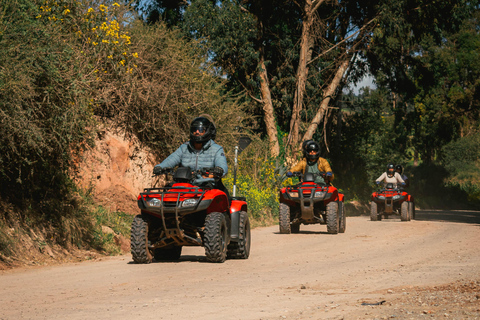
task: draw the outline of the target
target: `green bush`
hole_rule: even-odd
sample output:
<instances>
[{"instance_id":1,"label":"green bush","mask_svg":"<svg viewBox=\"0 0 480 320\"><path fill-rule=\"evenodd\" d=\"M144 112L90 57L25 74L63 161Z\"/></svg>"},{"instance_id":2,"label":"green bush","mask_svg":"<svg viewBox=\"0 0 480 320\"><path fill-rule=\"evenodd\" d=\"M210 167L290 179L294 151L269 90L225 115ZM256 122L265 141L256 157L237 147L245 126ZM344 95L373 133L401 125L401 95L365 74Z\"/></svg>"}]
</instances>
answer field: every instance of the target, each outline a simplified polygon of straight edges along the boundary
<instances>
[{"instance_id":1,"label":"green bush","mask_svg":"<svg viewBox=\"0 0 480 320\"><path fill-rule=\"evenodd\" d=\"M442 149L442 156L441 162L448 173L448 177L445 178L445 185L453 187L457 187L467 193L469 202L470 201L480 205L480 133L476 133L459 139L446 145Z\"/></svg>"}]
</instances>

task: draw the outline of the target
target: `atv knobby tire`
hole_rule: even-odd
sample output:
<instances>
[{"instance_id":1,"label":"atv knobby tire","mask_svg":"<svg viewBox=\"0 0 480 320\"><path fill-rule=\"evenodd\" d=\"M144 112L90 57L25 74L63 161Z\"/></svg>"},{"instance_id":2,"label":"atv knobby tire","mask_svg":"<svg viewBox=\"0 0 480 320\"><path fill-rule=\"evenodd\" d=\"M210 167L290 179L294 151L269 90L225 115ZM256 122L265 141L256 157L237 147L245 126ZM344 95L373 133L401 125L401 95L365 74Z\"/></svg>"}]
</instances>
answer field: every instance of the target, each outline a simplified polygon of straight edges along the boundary
<instances>
[{"instance_id":1,"label":"atv knobby tire","mask_svg":"<svg viewBox=\"0 0 480 320\"><path fill-rule=\"evenodd\" d=\"M376 202L372 201L371 202L371 213L370 215L371 221L377 221L381 220L381 218L378 214L378 206Z\"/></svg>"},{"instance_id":2,"label":"atv knobby tire","mask_svg":"<svg viewBox=\"0 0 480 320\"><path fill-rule=\"evenodd\" d=\"M292 224L290 225L291 231L291 233L299 233L300 231L300 224L296 223L298 224Z\"/></svg>"},{"instance_id":3,"label":"atv knobby tire","mask_svg":"<svg viewBox=\"0 0 480 320\"><path fill-rule=\"evenodd\" d=\"M251 239L251 232L249 218L247 212L241 211L239 219L239 238L237 242L231 242L228 246L227 254L228 258L233 259L247 259L250 253Z\"/></svg>"},{"instance_id":4,"label":"atv knobby tire","mask_svg":"<svg viewBox=\"0 0 480 320\"><path fill-rule=\"evenodd\" d=\"M415 205L413 201L409 202L409 211L410 217L413 221L415 218Z\"/></svg>"},{"instance_id":5,"label":"atv knobby tire","mask_svg":"<svg viewBox=\"0 0 480 320\"><path fill-rule=\"evenodd\" d=\"M279 224L280 234L289 234L291 233L290 214L290 208L287 204L283 203L280 203L279 210Z\"/></svg>"},{"instance_id":6,"label":"atv knobby tire","mask_svg":"<svg viewBox=\"0 0 480 320\"><path fill-rule=\"evenodd\" d=\"M338 232L340 233L344 233L346 229L346 216L345 212L344 203L341 201L338 202L339 221L339 227Z\"/></svg>"},{"instance_id":7,"label":"atv knobby tire","mask_svg":"<svg viewBox=\"0 0 480 320\"><path fill-rule=\"evenodd\" d=\"M404 201L401 205L401 221L408 221L410 220L409 213L409 203L406 201Z\"/></svg>"},{"instance_id":8,"label":"atv knobby tire","mask_svg":"<svg viewBox=\"0 0 480 320\"><path fill-rule=\"evenodd\" d=\"M219 212L212 212L207 215L205 220L204 241L205 252L207 261L211 262L222 263L226 260L227 250L227 233L228 231L226 218L224 214Z\"/></svg>"},{"instance_id":9,"label":"atv knobby tire","mask_svg":"<svg viewBox=\"0 0 480 320\"><path fill-rule=\"evenodd\" d=\"M327 232L330 234L337 234L339 231L339 216L338 212L339 212L338 204L339 203L331 201L333 202L328 203L326 209L326 216Z\"/></svg>"},{"instance_id":10,"label":"atv knobby tire","mask_svg":"<svg viewBox=\"0 0 480 320\"><path fill-rule=\"evenodd\" d=\"M148 222L146 218L141 215L136 215L132 223L131 232L131 252L134 263L150 263L152 260L152 255L148 247Z\"/></svg>"},{"instance_id":11,"label":"atv knobby tire","mask_svg":"<svg viewBox=\"0 0 480 320\"><path fill-rule=\"evenodd\" d=\"M177 260L180 258L182 250L182 246L173 246L175 247L165 248L158 248L154 250L154 259L157 261L166 261Z\"/></svg>"}]
</instances>

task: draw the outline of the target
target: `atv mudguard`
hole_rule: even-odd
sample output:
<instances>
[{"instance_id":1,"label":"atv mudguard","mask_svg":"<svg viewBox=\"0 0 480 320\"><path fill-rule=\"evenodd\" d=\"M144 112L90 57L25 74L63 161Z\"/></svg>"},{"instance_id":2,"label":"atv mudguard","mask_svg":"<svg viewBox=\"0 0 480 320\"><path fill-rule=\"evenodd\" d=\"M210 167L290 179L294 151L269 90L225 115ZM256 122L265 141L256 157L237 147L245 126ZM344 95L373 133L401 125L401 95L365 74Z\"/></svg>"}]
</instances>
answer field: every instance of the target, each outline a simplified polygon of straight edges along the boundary
<instances>
[{"instance_id":1,"label":"atv mudguard","mask_svg":"<svg viewBox=\"0 0 480 320\"><path fill-rule=\"evenodd\" d=\"M248 212L248 208L246 200L244 197L232 197L231 206L230 204L231 226L231 239L236 242L239 238L240 211Z\"/></svg>"}]
</instances>

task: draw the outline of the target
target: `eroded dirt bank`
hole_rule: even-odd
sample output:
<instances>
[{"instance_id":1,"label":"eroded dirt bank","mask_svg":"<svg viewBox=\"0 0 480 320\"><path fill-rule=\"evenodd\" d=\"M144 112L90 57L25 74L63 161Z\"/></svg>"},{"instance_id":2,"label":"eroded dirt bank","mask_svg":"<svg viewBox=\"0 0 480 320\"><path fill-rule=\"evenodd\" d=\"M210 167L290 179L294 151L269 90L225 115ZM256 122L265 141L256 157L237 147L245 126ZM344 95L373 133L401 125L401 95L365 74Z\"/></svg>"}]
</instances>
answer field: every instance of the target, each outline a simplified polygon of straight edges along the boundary
<instances>
[{"instance_id":1,"label":"eroded dirt bank","mask_svg":"<svg viewBox=\"0 0 480 320\"><path fill-rule=\"evenodd\" d=\"M480 212L464 211L417 211L417 221L402 222L395 218L372 223L368 217L348 217L346 234L327 235L325 226L302 226L300 234L279 235L277 226L253 229L251 257L247 260L228 260L222 264L205 263L203 248L185 248L180 261L140 265L132 264L130 255L88 262L50 267L6 271L0 274L0 319L391 319L480 319L479 285L480 275ZM383 302L379 305L361 305Z\"/></svg>"}]
</instances>

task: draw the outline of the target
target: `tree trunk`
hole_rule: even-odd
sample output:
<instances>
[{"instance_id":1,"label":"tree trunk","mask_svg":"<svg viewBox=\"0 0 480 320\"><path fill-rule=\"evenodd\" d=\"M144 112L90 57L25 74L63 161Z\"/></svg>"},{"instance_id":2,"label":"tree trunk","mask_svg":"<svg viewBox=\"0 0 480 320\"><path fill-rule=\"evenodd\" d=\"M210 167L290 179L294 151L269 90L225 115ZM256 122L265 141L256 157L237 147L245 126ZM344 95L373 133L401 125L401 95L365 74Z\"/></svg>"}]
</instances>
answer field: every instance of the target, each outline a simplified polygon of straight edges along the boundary
<instances>
[{"instance_id":1,"label":"tree trunk","mask_svg":"<svg viewBox=\"0 0 480 320\"><path fill-rule=\"evenodd\" d=\"M312 50L314 42L311 29L313 24L314 14L311 1L306 1L305 6L305 18L303 22L301 39L300 44L300 50L299 63L296 75L296 89L294 95L294 100L292 113L292 117L290 123L290 133L287 141L291 148L291 150L295 150L299 143L299 126L301 121L300 117L300 113L303 108L303 104L306 84L308 75L308 63L312 57Z\"/></svg>"},{"instance_id":2,"label":"tree trunk","mask_svg":"<svg viewBox=\"0 0 480 320\"><path fill-rule=\"evenodd\" d=\"M320 122L323 118L326 111L329 103L332 97L335 93L349 65L350 61L351 60L347 59L343 61L339 68L338 68L334 78L330 84L324 92L323 99L317 112L306 132L302 140L303 141L307 140L312 138Z\"/></svg>"},{"instance_id":3,"label":"tree trunk","mask_svg":"<svg viewBox=\"0 0 480 320\"><path fill-rule=\"evenodd\" d=\"M276 157L279 155L280 151L278 139L278 135L276 123L269 85L268 77L264 61L264 57L261 51L260 57L259 64L258 64L261 90L263 108L264 112L264 117L266 128L267 133L269 140L270 154L272 157Z\"/></svg>"}]
</instances>

